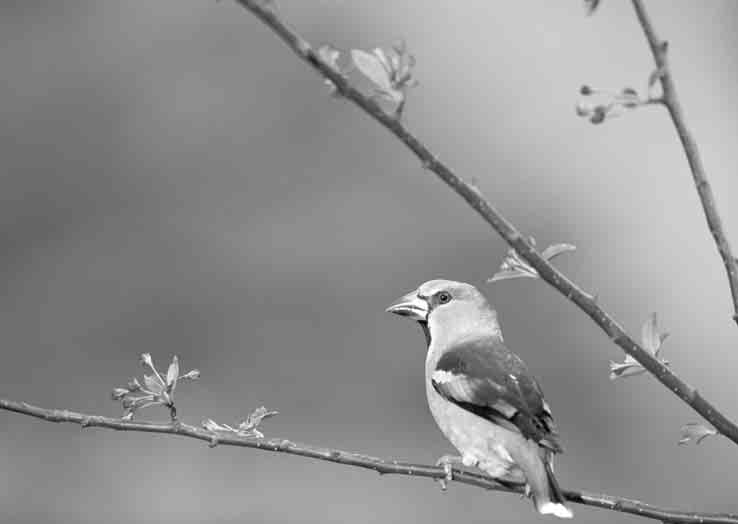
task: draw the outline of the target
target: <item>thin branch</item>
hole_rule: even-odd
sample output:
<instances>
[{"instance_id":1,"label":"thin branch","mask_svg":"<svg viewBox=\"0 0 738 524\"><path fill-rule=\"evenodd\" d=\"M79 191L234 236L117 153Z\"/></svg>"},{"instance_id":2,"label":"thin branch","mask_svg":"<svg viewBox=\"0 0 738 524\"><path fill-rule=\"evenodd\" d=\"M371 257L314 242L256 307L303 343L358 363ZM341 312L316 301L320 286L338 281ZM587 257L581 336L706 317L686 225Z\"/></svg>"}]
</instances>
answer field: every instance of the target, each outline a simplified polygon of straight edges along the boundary
<instances>
[{"instance_id":1,"label":"thin branch","mask_svg":"<svg viewBox=\"0 0 738 524\"><path fill-rule=\"evenodd\" d=\"M50 422L78 424L83 427L96 427L123 431L146 432L173 435L205 441L212 447L220 445L253 448L266 451L284 453L376 471L381 475L390 474L439 479L445 478L445 470L440 467L408 463L295 442L283 439L269 439L238 437L231 434L219 434L179 422L159 423L126 420L79 413L74 411L46 409L22 402L0 399L0 409L6 410L38 418ZM563 490L567 500L575 503L677 524L738 524L738 515L728 514L687 512L658 507L635 500L576 490ZM454 470L454 478L456 482L491 490L519 494L524 490L498 484L492 478L482 474L461 470Z\"/></svg>"},{"instance_id":2,"label":"thin branch","mask_svg":"<svg viewBox=\"0 0 738 524\"><path fill-rule=\"evenodd\" d=\"M732 252L724 230L711 187L708 180L696 142L686 123L668 61L668 43L657 36L642 0L632 0L636 14L650 47L655 62L663 92L662 101L667 108L685 152L702 206L707 224L724 264L730 288L734 308L733 320L738 324L738 262Z\"/></svg>"},{"instance_id":3,"label":"thin branch","mask_svg":"<svg viewBox=\"0 0 738 524\"><path fill-rule=\"evenodd\" d=\"M638 361L647 371L715 427L718 432L738 444L738 427L708 401L693 387L681 380L676 374L637 343L612 316L599 306L594 297L584 291L540 255L526 237L489 202L475 186L466 182L441 161L398 119L387 113L372 99L353 87L345 77L321 59L309 43L283 21L274 9L273 2L266 0L236 0L278 35L294 53L332 83L339 94L357 105L405 144L419 159L423 167L434 173L469 204L491 227L535 269L542 278L583 311L602 329L613 342Z\"/></svg>"}]
</instances>

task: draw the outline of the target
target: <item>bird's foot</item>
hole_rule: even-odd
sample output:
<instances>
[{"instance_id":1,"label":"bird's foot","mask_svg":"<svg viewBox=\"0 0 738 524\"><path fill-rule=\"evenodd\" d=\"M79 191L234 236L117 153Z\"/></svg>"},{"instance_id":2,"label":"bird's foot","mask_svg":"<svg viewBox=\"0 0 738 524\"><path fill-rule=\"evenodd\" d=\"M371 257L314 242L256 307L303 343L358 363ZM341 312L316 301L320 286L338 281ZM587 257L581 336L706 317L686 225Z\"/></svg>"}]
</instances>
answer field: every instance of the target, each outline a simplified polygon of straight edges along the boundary
<instances>
[{"instance_id":1,"label":"bird's foot","mask_svg":"<svg viewBox=\"0 0 738 524\"><path fill-rule=\"evenodd\" d=\"M447 482L453 480L453 466L456 465L463 464L462 456L444 455L436 461L436 466L442 466L446 477L438 479L442 491L447 491Z\"/></svg>"},{"instance_id":2,"label":"bird's foot","mask_svg":"<svg viewBox=\"0 0 738 524\"><path fill-rule=\"evenodd\" d=\"M522 497L525 498L530 498L532 494L532 490L530 484L526 483L524 486L524 490L522 494Z\"/></svg>"}]
</instances>

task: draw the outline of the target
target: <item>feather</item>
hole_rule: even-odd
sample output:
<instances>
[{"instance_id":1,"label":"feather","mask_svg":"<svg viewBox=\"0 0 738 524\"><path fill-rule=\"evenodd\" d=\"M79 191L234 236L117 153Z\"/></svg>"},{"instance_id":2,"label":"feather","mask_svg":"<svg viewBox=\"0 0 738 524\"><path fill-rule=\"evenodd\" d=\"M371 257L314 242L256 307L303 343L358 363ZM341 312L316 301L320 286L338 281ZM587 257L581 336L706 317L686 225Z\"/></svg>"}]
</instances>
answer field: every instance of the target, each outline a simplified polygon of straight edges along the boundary
<instances>
[{"instance_id":1,"label":"feather","mask_svg":"<svg viewBox=\"0 0 738 524\"><path fill-rule=\"evenodd\" d=\"M555 424L540 387L520 358L508 350L498 337L487 337L477 340L464 342L447 351L439 360L431 377L433 387L441 396L467 410L492 422L520 433L525 437L554 452L563 452Z\"/></svg>"}]
</instances>

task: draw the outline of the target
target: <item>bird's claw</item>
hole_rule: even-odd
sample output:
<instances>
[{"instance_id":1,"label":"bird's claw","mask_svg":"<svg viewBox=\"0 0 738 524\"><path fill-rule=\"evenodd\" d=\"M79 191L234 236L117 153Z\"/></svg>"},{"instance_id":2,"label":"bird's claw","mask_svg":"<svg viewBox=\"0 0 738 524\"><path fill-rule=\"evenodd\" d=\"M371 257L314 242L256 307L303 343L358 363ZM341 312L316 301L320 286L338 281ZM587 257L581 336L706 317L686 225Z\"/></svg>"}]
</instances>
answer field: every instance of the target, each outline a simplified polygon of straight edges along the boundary
<instances>
[{"instance_id":1,"label":"bird's claw","mask_svg":"<svg viewBox=\"0 0 738 524\"><path fill-rule=\"evenodd\" d=\"M437 479L439 483L441 490L445 492L448 488L448 482L454 480L453 475L453 465L461 463L461 458L453 456L446 455L436 460L436 466L442 466L445 473L445 477Z\"/></svg>"}]
</instances>

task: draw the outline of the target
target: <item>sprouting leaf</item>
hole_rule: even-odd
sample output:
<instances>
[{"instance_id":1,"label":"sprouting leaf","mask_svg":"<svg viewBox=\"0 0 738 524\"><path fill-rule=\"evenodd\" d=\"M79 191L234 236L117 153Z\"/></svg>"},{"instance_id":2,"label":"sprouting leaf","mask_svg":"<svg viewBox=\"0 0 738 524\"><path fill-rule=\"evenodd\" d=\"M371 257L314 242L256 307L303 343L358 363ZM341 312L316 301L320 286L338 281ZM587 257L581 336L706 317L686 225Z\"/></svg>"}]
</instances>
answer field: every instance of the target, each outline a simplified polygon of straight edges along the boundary
<instances>
[{"instance_id":1,"label":"sprouting leaf","mask_svg":"<svg viewBox=\"0 0 738 524\"><path fill-rule=\"evenodd\" d=\"M340 51L331 45L329 44L323 44L317 49L317 53L321 60L331 67L335 72L341 72L338 64L338 60L340 56ZM326 78L324 82L329 89L332 96L339 96L338 90L335 84L330 80Z\"/></svg>"},{"instance_id":2,"label":"sprouting leaf","mask_svg":"<svg viewBox=\"0 0 738 524\"><path fill-rule=\"evenodd\" d=\"M584 0L586 14L588 15L592 15L599 5L601 0Z\"/></svg>"},{"instance_id":3,"label":"sprouting leaf","mask_svg":"<svg viewBox=\"0 0 738 524\"><path fill-rule=\"evenodd\" d=\"M669 365L669 362L659 357L660 350L663 343L669 335L668 333L659 331L657 313L650 314L647 320L643 323L641 331L641 343L642 347L660 361L663 365ZM622 363L610 362L610 380L626 377L639 375L645 372L645 370L640 363L635 360L632 356L628 354Z\"/></svg>"},{"instance_id":4,"label":"sprouting leaf","mask_svg":"<svg viewBox=\"0 0 738 524\"><path fill-rule=\"evenodd\" d=\"M576 247L571 244L562 243L560 244L554 244L544 249L541 255L544 259L549 260L549 261L558 256L566 252L575 251Z\"/></svg>"},{"instance_id":5,"label":"sprouting leaf","mask_svg":"<svg viewBox=\"0 0 738 524\"><path fill-rule=\"evenodd\" d=\"M700 444L706 438L717 435L719 433L714 429L698 423L689 423L681 427L681 437L677 444L684 445L692 441L696 444Z\"/></svg>"},{"instance_id":6,"label":"sprouting leaf","mask_svg":"<svg viewBox=\"0 0 738 524\"><path fill-rule=\"evenodd\" d=\"M140 355L140 361L143 365L148 366L148 367L153 369L153 361L151 355L148 353L144 353Z\"/></svg>"},{"instance_id":7,"label":"sprouting leaf","mask_svg":"<svg viewBox=\"0 0 738 524\"><path fill-rule=\"evenodd\" d=\"M176 409L174 403L174 391L179 380L186 379L193 380L199 378L200 374L199 370L192 370L181 376L178 357L174 356L164 379L155 366L150 353L143 353L140 358L141 363L152 371L151 375L144 374L142 385L136 378L132 378L125 388L115 388L112 393L113 399L120 401L125 412L124 419L128 420L132 419L136 411L151 406L165 406L169 408L172 421L176 420Z\"/></svg>"},{"instance_id":8,"label":"sprouting leaf","mask_svg":"<svg viewBox=\"0 0 738 524\"><path fill-rule=\"evenodd\" d=\"M253 412L235 428L225 424L219 424L209 418L203 421L202 425L206 430L216 432L227 432L234 433L242 437L253 438L262 438L265 436L256 428L266 419L275 416L279 412L267 410L264 406L258 408Z\"/></svg>"},{"instance_id":9,"label":"sprouting leaf","mask_svg":"<svg viewBox=\"0 0 738 524\"><path fill-rule=\"evenodd\" d=\"M150 392L154 394L161 394L164 390L165 386L156 375L144 375L144 384L146 389Z\"/></svg>"},{"instance_id":10,"label":"sprouting leaf","mask_svg":"<svg viewBox=\"0 0 738 524\"><path fill-rule=\"evenodd\" d=\"M327 64L333 69L339 71L338 60L340 56L340 51L332 45L328 44L322 44L317 50L318 56Z\"/></svg>"},{"instance_id":11,"label":"sprouting leaf","mask_svg":"<svg viewBox=\"0 0 738 524\"><path fill-rule=\"evenodd\" d=\"M645 370L631 355L626 355L624 361L620 363L610 361L610 373L609 377L611 381L620 378L639 375L645 372Z\"/></svg>"},{"instance_id":12,"label":"sprouting leaf","mask_svg":"<svg viewBox=\"0 0 738 524\"><path fill-rule=\"evenodd\" d=\"M514 249L509 249L503 261L498 272L487 281L492 283L504 280L519 278L539 278L537 271L521 257ZM573 251L577 248L573 245L564 243L550 245L540 253L545 260L549 261L566 252ZM530 242L535 248L535 239L531 236Z\"/></svg>"},{"instance_id":13,"label":"sprouting leaf","mask_svg":"<svg viewBox=\"0 0 738 524\"><path fill-rule=\"evenodd\" d=\"M261 424L264 419L271 418L279 413L276 411L271 411L267 410L263 405L255 410L248 416L246 420L242 422L239 426L240 429L248 431L257 427Z\"/></svg>"},{"instance_id":14,"label":"sprouting leaf","mask_svg":"<svg viewBox=\"0 0 738 524\"><path fill-rule=\"evenodd\" d=\"M180 380L198 380L200 377L200 371L196 369L194 369L181 376L180 375Z\"/></svg>"},{"instance_id":15,"label":"sprouting leaf","mask_svg":"<svg viewBox=\"0 0 738 524\"><path fill-rule=\"evenodd\" d=\"M580 95L587 97L587 100L582 100L577 104L576 109L577 115L584 118L588 118L592 124L600 124L607 120L621 115L628 111L633 110L650 101L642 99L636 90L631 87L626 87L619 90L606 89L593 87L588 85L585 85L580 88Z\"/></svg>"},{"instance_id":16,"label":"sprouting leaf","mask_svg":"<svg viewBox=\"0 0 738 524\"><path fill-rule=\"evenodd\" d=\"M172 360L167 372L166 383L166 387L168 392L173 392L176 387L176 384L179 377L179 366L178 357L175 355Z\"/></svg>"},{"instance_id":17,"label":"sprouting leaf","mask_svg":"<svg viewBox=\"0 0 738 524\"><path fill-rule=\"evenodd\" d=\"M381 91L392 91L393 89L390 76L391 72L387 69L382 61L377 55L358 49L351 50L352 59L357 68Z\"/></svg>"},{"instance_id":18,"label":"sprouting leaf","mask_svg":"<svg viewBox=\"0 0 738 524\"><path fill-rule=\"evenodd\" d=\"M657 313L653 312L642 326L641 338L642 338L642 346L655 356L658 356L662 344L670 334L667 332L660 332L658 326L658 320Z\"/></svg>"},{"instance_id":19,"label":"sprouting leaf","mask_svg":"<svg viewBox=\"0 0 738 524\"><path fill-rule=\"evenodd\" d=\"M207 419L202 422L203 428L209 431L232 431L233 428L229 426L224 426L220 425L211 419Z\"/></svg>"},{"instance_id":20,"label":"sprouting leaf","mask_svg":"<svg viewBox=\"0 0 738 524\"><path fill-rule=\"evenodd\" d=\"M369 52L358 49L351 50L351 58L357 69L372 83L377 95L394 104L396 115L400 117L406 101L405 90L418 84L412 73L415 62L414 56L408 53L404 42L399 42L386 51L378 47Z\"/></svg>"},{"instance_id":21,"label":"sprouting leaf","mask_svg":"<svg viewBox=\"0 0 738 524\"><path fill-rule=\"evenodd\" d=\"M122 398L130 393L129 389L123 388L114 388L112 395L113 400L121 400Z\"/></svg>"}]
</instances>

